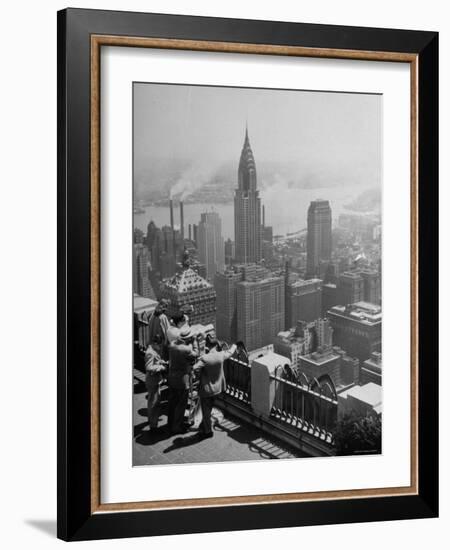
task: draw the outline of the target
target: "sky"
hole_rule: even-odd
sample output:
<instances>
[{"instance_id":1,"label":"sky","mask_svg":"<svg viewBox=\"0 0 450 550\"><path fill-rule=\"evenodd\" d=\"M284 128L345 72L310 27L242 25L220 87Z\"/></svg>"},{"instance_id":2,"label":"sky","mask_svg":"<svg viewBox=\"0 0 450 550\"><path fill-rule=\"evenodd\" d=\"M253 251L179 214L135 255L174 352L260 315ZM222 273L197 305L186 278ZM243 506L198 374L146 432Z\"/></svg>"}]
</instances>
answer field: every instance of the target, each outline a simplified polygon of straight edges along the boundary
<instances>
[{"instance_id":1,"label":"sky","mask_svg":"<svg viewBox=\"0 0 450 550\"><path fill-rule=\"evenodd\" d=\"M137 192L154 184L157 178L159 185L183 186L182 179L193 185L205 181L224 165L234 165L236 171L247 125L256 164L279 183L296 186L325 187L346 184L363 188L381 185L381 121L382 97L378 95L288 90L277 90L139 83L134 83L134 156L135 184Z\"/></svg>"}]
</instances>

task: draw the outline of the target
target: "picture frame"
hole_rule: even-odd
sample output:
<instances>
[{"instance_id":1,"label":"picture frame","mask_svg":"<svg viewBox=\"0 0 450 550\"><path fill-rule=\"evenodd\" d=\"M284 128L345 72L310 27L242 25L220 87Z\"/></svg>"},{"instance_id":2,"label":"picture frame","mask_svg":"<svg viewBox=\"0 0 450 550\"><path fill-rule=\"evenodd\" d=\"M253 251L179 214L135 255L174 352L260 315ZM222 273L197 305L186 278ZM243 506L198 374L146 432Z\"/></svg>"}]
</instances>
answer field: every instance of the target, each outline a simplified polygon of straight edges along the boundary
<instances>
[{"instance_id":1,"label":"picture frame","mask_svg":"<svg viewBox=\"0 0 450 550\"><path fill-rule=\"evenodd\" d=\"M58 537L64 540L78 540L190 533L436 517L438 510L438 200L438 33L431 32L199 17L77 9L58 11ZM411 481L409 486L300 493L241 495L200 499L165 500L108 504L101 503L100 366L100 273L101 161L100 138L100 51L105 46L264 55L314 58L363 60L409 64L411 73L411 150L411 349Z\"/></svg>"}]
</instances>

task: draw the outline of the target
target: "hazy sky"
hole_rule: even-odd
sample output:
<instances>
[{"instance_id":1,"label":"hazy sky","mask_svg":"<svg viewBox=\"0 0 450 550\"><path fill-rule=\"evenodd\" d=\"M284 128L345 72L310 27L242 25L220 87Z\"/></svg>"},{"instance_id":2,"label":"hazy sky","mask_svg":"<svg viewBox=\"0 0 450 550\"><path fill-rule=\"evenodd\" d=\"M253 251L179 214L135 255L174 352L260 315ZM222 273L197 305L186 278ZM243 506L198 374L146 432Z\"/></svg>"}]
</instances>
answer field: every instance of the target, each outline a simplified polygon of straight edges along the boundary
<instances>
[{"instance_id":1,"label":"hazy sky","mask_svg":"<svg viewBox=\"0 0 450 550\"><path fill-rule=\"evenodd\" d=\"M209 174L225 163L234 162L237 170L247 120L250 140L258 171L258 164L269 163L285 167L291 178L298 180L313 175L334 185L345 183L366 187L380 184L381 162L381 119L382 97L376 95L233 88L151 84L134 84L134 135L135 173L138 186L151 184L152 169L159 162L186 162L193 173Z\"/></svg>"}]
</instances>

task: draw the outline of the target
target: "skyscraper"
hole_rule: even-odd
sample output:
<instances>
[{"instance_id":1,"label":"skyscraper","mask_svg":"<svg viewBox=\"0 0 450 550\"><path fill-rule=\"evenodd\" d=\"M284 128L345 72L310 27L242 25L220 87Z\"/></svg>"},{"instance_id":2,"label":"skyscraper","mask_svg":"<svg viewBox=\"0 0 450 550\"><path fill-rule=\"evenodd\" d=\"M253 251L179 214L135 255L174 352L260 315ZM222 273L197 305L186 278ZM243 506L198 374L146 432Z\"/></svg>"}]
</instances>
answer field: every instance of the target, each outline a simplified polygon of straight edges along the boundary
<instances>
[{"instance_id":1,"label":"skyscraper","mask_svg":"<svg viewBox=\"0 0 450 550\"><path fill-rule=\"evenodd\" d=\"M319 279L313 279L305 280L299 279L286 285L285 328L288 329L296 325L297 321L301 320L306 322L313 321L321 317L322 309L322 281Z\"/></svg>"},{"instance_id":2,"label":"skyscraper","mask_svg":"<svg viewBox=\"0 0 450 550\"><path fill-rule=\"evenodd\" d=\"M255 162L248 136L248 132L246 127L245 139L240 159L238 173L238 187L235 191L234 205L235 207L235 244L236 262L243 263L259 262L262 257L262 235L261 212L261 201L257 187L257 179Z\"/></svg>"},{"instance_id":3,"label":"skyscraper","mask_svg":"<svg viewBox=\"0 0 450 550\"><path fill-rule=\"evenodd\" d=\"M236 286L237 314L237 334L244 342L249 351L271 344L276 336L284 327L284 278L270 276L260 280L239 282Z\"/></svg>"},{"instance_id":4,"label":"skyscraper","mask_svg":"<svg viewBox=\"0 0 450 550\"><path fill-rule=\"evenodd\" d=\"M339 304L343 305L352 304L364 300L364 280L359 271L352 272L345 272L339 276L337 289L338 291L338 296Z\"/></svg>"},{"instance_id":5,"label":"skyscraper","mask_svg":"<svg viewBox=\"0 0 450 550\"><path fill-rule=\"evenodd\" d=\"M244 341L249 351L272 343L273 339L284 326L284 278L279 276L273 276L268 269L259 264L237 264L230 267L223 273L216 273L214 284L217 295L217 334L218 338L231 342L238 338Z\"/></svg>"},{"instance_id":6,"label":"skyscraper","mask_svg":"<svg viewBox=\"0 0 450 550\"><path fill-rule=\"evenodd\" d=\"M224 267L224 242L222 236L222 226L220 216L215 212L201 213L201 219L198 225L198 250L200 263L204 264L206 268L206 276L208 280L213 280L214 276L218 271L222 271Z\"/></svg>"},{"instance_id":7,"label":"skyscraper","mask_svg":"<svg viewBox=\"0 0 450 550\"><path fill-rule=\"evenodd\" d=\"M319 275L319 264L322 262L329 262L331 258L332 240L331 226L332 222L332 215L329 201L319 199L311 202L308 209L307 226L307 277L313 277Z\"/></svg>"},{"instance_id":8,"label":"skyscraper","mask_svg":"<svg viewBox=\"0 0 450 550\"><path fill-rule=\"evenodd\" d=\"M149 277L150 257L147 247L141 243L134 244L134 258L133 281L133 291L143 297L155 299L155 297Z\"/></svg>"},{"instance_id":9,"label":"skyscraper","mask_svg":"<svg viewBox=\"0 0 450 550\"><path fill-rule=\"evenodd\" d=\"M216 325L217 337L230 343L237 341L237 307L236 288L238 283L242 281L243 275L241 271L235 270L228 270L222 273L216 273L214 284L217 296L217 304Z\"/></svg>"},{"instance_id":10,"label":"skyscraper","mask_svg":"<svg viewBox=\"0 0 450 550\"><path fill-rule=\"evenodd\" d=\"M224 245L225 251L225 264L230 266L233 262L235 255L235 248L234 243L235 242L228 238L226 242L225 240L225 247Z\"/></svg>"}]
</instances>

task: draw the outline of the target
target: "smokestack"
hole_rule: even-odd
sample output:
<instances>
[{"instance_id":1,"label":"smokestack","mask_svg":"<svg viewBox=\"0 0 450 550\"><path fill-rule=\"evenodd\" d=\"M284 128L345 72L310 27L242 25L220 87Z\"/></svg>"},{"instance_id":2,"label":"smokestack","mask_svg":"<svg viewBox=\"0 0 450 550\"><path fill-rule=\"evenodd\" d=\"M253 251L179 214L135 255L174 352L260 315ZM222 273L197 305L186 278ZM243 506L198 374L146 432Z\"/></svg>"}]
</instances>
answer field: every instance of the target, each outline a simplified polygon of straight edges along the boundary
<instances>
[{"instance_id":1,"label":"smokestack","mask_svg":"<svg viewBox=\"0 0 450 550\"><path fill-rule=\"evenodd\" d=\"M180 201L180 222L181 238L183 242L184 240L184 206L182 201Z\"/></svg>"},{"instance_id":2,"label":"smokestack","mask_svg":"<svg viewBox=\"0 0 450 550\"><path fill-rule=\"evenodd\" d=\"M265 226L265 205L263 205L262 208L263 219L262 224L264 228Z\"/></svg>"},{"instance_id":3,"label":"smokestack","mask_svg":"<svg viewBox=\"0 0 450 550\"><path fill-rule=\"evenodd\" d=\"M188 226L188 233L189 239L191 242L192 238L192 226L190 223Z\"/></svg>"},{"instance_id":4,"label":"smokestack","mask_svg":"<svg viewBox=\"0 0 450 550\"><path fill-rule=\"evenodd\" d=\"M173 232L174 229L174 220L173 205L173 201L171 198L169 202L170 210L170 225Z\"/></svg>"}]
</instances>

